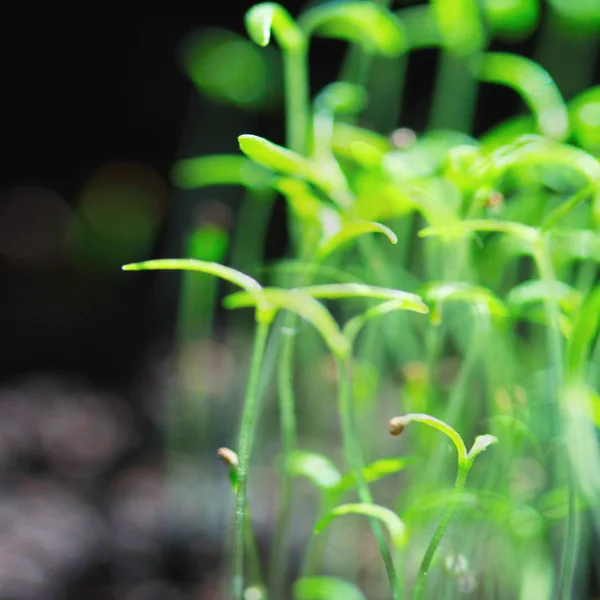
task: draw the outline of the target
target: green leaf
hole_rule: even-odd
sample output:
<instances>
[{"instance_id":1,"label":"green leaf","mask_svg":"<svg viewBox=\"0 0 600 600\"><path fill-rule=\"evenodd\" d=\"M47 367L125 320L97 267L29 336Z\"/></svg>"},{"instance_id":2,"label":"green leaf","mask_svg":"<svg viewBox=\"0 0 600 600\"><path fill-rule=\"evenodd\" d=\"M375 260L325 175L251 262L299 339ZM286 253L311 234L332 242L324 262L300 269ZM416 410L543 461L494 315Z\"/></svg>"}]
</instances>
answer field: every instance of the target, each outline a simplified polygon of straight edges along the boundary
<instances>
[{"instance_id":1,"label":"green leaf","mask_svg":"<svg viewBox=\"0 0 600 600\"><path fill-rule=\"evenodd\" d=\"M362 142L377 149L380 153L384 154L392 149L391 143L387 138L369 130L340 122L335 122L334 126L332 143L334 152L349 158L353 158L352 145L355 142Z\"/></svg>"},{"instance_id":2,"label":"green leaf","mask_svg":"<svg viewBox=\"0 0 600 600\"><path fill-rule=\"evenodd\" d=\"M507 314L507 309L503 302L489 290L483 287L471 285L465 282L441 282L439 283L433 282L426 285L424 289L423 294L428 302L443 303L449 301L464 301L471 304L479 312L483 311L486 314L494 318L504 318Z\"/></svg>"},{"instance_id":3,"label":"green leaf","mask_svg":"<svg viewBox=\"0 0 600 600\"><path fill-rule=\"evenodd\" d=\"M341 283L337 284L328 284L309 286L297 289L315 298L330 299L355 298L368 298L378 300L395 300L405 302L406 308L415 312L428 313L428 308L418 295L403 291L394 289L368 285L357 283Z\"/></svg>"},{"instance_id":4,"label":"green leaf","mask_svg":"<svg viewBox=\"0 0 600 600\"><path fill-rule=\"evenodd\" d=\"M249 276L229 267L217 263L197 260L193 259L160 259L124 265L122 269L126 271L157 270L178 270L195 271L204 273L214 275L241 287L250 295L254 298L253 303L255 303L257 295L263 290L262 286L255 280Z\"/></svg>"},{"instance_id":5,"label":"green leaf","mask_svg":"<svg viewBox=\"0 0 600 600\"><path fill-rule=\"evenodd\" d=\"M367 221L347 221L340 224L340 230L322 240L317 251L317 260L322 261L341 247L349 242L366 234L373 233L381 233L385 235L393 245L397 243L397 237L393 231L380 223Z\"/></svg>"},{"instance_id":6,"label":"green leaf","mask_svg":"<svg viewBox=\"0 0 600 600\"><path fill-rule=\"evenodd\" d=\"M487 53L482 57L478 72L479 78L484 81L509 86L519 93L527 104L535 117L539 131L547 137L560 141L565 139L568 133L569 123L567 110L559 90L547 72L535 62L525 57L509 53Z\"/></svg>"},{"instance_id":7,"label":"green leaf","mask_svg":"<svg viewBox=\"0 0 600 600\"><path fill-rule=\"evenodd\" d=\"M472 462L476 457L484 451L491 445L498 442L498 440L494 435L484 434L476 437L474 443L467 456L468 460Z\"/></svg>"},{"instance_id":8,"label":"green leaf","mask_svg":"<svg viewBox=\"0 0 600 600\"><path fill-rule=\"evenodd\" d=\"M459 433L449 425L443 421L427 414L419 413L410 413L408 414L392 418L389 424L390 433L393 435L399 435L411 422L417 422L425 424L440 431L450 438L457 450L458 456L458 461L459 465L463 464L467 459L467 454L466 447Z\"/></svg>"},{"instance_id":9,"label":"green leaf","mask_svg":"<svg viewBox=\"0 0 600 600\"><path fill-rule=\"evenodd\" d=\"M507 221L476 219L466 220L453 222L451 225L425 228L418 232L419 237L439 236L443 236L451 238L456 237L465 237L477 232L499 232L514 236L525 242L530 246L538 241L539 235L538 231L534 228L515 222Z\"/></svg>"},{"instance_id":10,"label":"green leaf","mask_svg":"<svg viewBox=\"0 0 600 600\"><path fill-rule=\"evenodd\" d=\"M361 45L368 51L373 51L389 56L398 56L407 50L407 40L400 22L390 11L374 3L368 2L333 2L319 5L308 10L298 19L298 23L307 38L314 33L322 36L340 38Z\"/></svg>"},{"instance_id":11,"label":"green leaf","mask_svg":"<svg viewBox=\"0 0 600 600\"><path fill-rule=\"evenodd\" d=\"M407 34L409 48L412 50L441 46L442 42L439 30L431 5L414 5L396 11L397 16L403 24Z\"/></svg>"},{"instance_id":12,"label":"green leaf","mask_svg":"<svg viewBox=\"0 0 600 600\"><path fill-rule=\"evenodd\" d=\"M331 577L305 577L294 582L294 600L366 600L366 598L360 590L353 584L337 578Z\"/></svg>"},{"instance_id":13,"label":"green leaf","mask_svg":"<svg viewBox=\"0 0 600 600\"><path fill-rule=\"evenodd\" d=\"M341 480L340 472L328 458L318 453L297 450L291 455L287 464L288 472L294 476L302 476L311 480L321 490L337 488Z\"/></svg>"},{"instance_id":14,"label":"green leaf","mask_svg":"<svg viewBox=\"0 0 600 600\"><path fill-rule=\"evenodd\" d=\"M248 159L238 155L222 155L213 155L181 160L176 163L170 176L176 186L186 189L191 189L215 185L240 185L245 187L262 189L268 187L272 182L274 178L271 173Z\"/></svg>"},{"instance_id":15,"label":"green leaf","mask_svg":"<svg viewBox=\"0 0 600 600\"><path fill-rule=\"evenodd\" d=\"M539 0L512 0L507 2L506 0L484 0L483 5L484 11L491 28L497 35L506 37L512 39L526 36L533 32L540 16L540 11Z\"/></svg>"},{"instance_id":16,"label":"green leaf","mask_svg":"<svg viewBox=\"0 0 600 600\"><path fill-rule=\"evenodd\" d=\"M278 288L262 288L260 297L261 301L265 301L275 310L283 309L297 314L312 324L320 333L330 350L338 357L345 358L349 350L347 341L341 332L336 322L325 307L311 296L299 290L290 290ZM238 292L227 296L224 300L224 304L227 308L234 309L253 306L257 304L257 295L246 292Z\"/></svg>"},{"instance_id":17,"label":"green leaf","mask_svg":"<svg viewBox=\"0 0 600 600\"><path fill-rule=\"evenodd\" d=\"M549 282L538 280L530 280L522 283L514 287L509 293L507 299L509 304L519 313L528 305L543 302L550 299L557 300L560 306L566 313L571 314L575 312L580 306L583 296L581 292L575 288L561 281L553 281Z\"/></svg>"},{"instance_id":18,"label":"green leaf","mask_svg":"<svg viewBox=\"0 0 600 600\"><path fill-rule=\"evenodd\" d=\"M410 458L402 457L404 458L386 458L377 460L364 467L362 470L363 477L368 483L376 481L393 474L400 472L409 465L415 461ZM331 489L332 495L336 496L341 495L356 488L355 475L351 473L344 476L335 487Z\"/></svg>"},{"instance_id":19,"label":"green leaf","mask_svg":"<svg viewBox=\"0 0 600 600\"><path fill-rule=\"evenodd\" d=\"M597 156L600 154L600 85L588 89L575 97L569 104L569 112L573 136L578 144L587 151Z\"/></svg>"},{"instance_id":20,"label":"green leaf","mask_svg":"<svg viewBox=\"0 0 600 600\"><path fill-rule=\"evenodd\" d=\"M346 82L340 81L329 84L319 93L315 99L315 110L333 114L356 114L362 111L365 107L367 103L367 95L365 89L361 86Z\"/></svg>"},{"instance_id":21,"label":"green leaf","mask_svg":"<svg viewBox=\"0 0 600 600\"><path fill-rule=\"evenodd\" d=\"M480 18L477 0L433 0L431 4L443 44L451 51L462 56L469 56L483 49L485 42L485 35Z\"/></svg>"},{"instance_id":22,"label":"green leaf","mask_svg":"<svg viewBox=\"0 0 600 600\"><path fill-rule=\"evenodd\" d=\"M334 186L315 163L288 149L255 135L245 134L238 137L239 144L242 152L255 162L277 172L304 179L319 187L328 194L332 194Z\"/></svg>"},{"instance_id":23,"label":"green leaf","mask_svg":"<svg viewBox=\"0 0 600 600\"><path fill-rule=\"evenodd\" d=\"M245 22L247 31L250 38L257 44L263 47L269 44L272 32L276 37L278 42L282 49L289 50L295 50L304 46L305 42L304 36L287 10L282 5L275 3L269 2L255 5L245 14Z\"/></svg>"},{"instance_id":24,"label":"green leaf","mask_svg":"<svg viewBox=\"0 0 600 600\"><path fill-rule=\"evenodd\" d=\"M559 20L568 25L576 31L578 36L584 37L584 36L597 33L600 26L600 3L596 0L547 0L556 14Z\"/></svg>"},{"instance_id":25,"label":"green leaf","mask_svg":"<svg viewBox=\"0 0 600 600\"><path fill-rule=\"evenodd\" d=\"M371 320L398 310L410 310L424 314L428 311L420 307L416 310L416 305L409 301L408 304L405 298L398 300L389 300L369 309L347 321L343 329L343 334L352 346L355 339L367 322Z\"/></svg>"},{"instance_id":26,"label":"green leaf","mask_svg":"<svg viewBox=\"0 0 600 600\"><path fill-rule=\"evenodd\" d=\"M597 332L600 321L600 286L597 286L585 300L581 307L577 312L574 320L572 333L568 341L566 356L567 368L567 373L571 379L576 380L584 381L585 371L588 364L589 356L592 343Z\"/></svg>"},{"instance_id":27,"label":"green leaf","mask_svg":"<svg viewBox=\"0 0 600 600\"><path fill-rule=\"evenodd\" d=\"M327 525L340 516L345 516L350 514L361 515L377 519L383 522L389 532L392 543L395 547L400 549L405 546L407 539L406 529L404 524L398 515L389 509L375 504L358 503L341 505L335 508L317 522L315 529L315 533L320 533Z\"/></svg>"}]
</instances>

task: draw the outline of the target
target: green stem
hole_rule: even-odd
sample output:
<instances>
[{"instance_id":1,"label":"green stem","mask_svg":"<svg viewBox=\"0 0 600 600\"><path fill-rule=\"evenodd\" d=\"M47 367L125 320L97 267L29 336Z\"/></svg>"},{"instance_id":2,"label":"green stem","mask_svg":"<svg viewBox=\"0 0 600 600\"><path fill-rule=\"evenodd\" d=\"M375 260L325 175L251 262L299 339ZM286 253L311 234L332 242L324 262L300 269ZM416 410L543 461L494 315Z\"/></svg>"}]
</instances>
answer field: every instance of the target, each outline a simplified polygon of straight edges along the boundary
<instances>
[{"instance_id":1,"label":"green stem","mask_svg":"<svg viewBox=\"0 0 600 600\"><path fill-rule=\"evenodd\" d=\"M239 437L238 468L238 481L236 497L236 521L234 563L232 594L233 600L243 600L244 582L244 553L247 510L247 488L249 463L256 429L260 410L260 396L258 390L259 379L271 320L259 320L256 331L250 366L250 370L244 403Z\"/></svg>"},{"instance_id":2,"label":"green stem","mask_svg":"<svg viewBox=\"0 0 600 600\"><path fill-rule=\"evenodd\" d=\"M278 396L281 425L282 463L280 504L273 544L269 577L270 585L270 592L274 598L284 597L282 590L285 583L287 571L286 566L286 535L291 520L292 496L292 477L288 468L290 457L297 445L297 429L293 380L294 351L295 347L294 329L297 325L297 316L291 313L286 317L282 351L279 363L278 372Z\"/></svg>"},{"instance_id":3,"label":"green stem","mask_svg":"<svg viewBox=\"0 0 600 600\"><path fill-rule=\"evenodd\" d=\"M557 588L560 600L570 600L577 553L578 534L575 519L575 494L570 465L567 465L568 513L565 528L565 542L562 549ZM554 375L551 389L558 390L562 389L563 383L563 369L564 365L562 341L559 325L559 307L556 298L548 298L545 302L545 308L548 319L548 343L550 358L550 369L554 368ZM556 280L553 264L550 256L548 234L540 238L535 258L540 277L547 284L553 284ZM558 435L558 423L560 418L556 396L554 397L550 416L552 424L551 437Z\"/></svg>"},{"instance_id":4,"label":"green stem","mask_svg":"<svg viewBox=\"0 0 600 600\"><path fill-rule=\"evenodd\" d=\"M350 358L346 359L336 359L338 375L338 408L340 416L344 450L351 471L354 475L358 497L361 502L368 504L373 504L373 498L363 474L364 465L361 451L356 432L351 390L352 382L350 364ZM390 584L393 600L399 600L403 594L396 570L380 524L374 519L370 519L371 527L379 549Z\"/></svg>"},{"instance_id":5,"label":"green stem","mask_svg":"<svg viewBox=\"0 0 600 600\"><path fill-rule=\"evenodd\" d=\"M426 580L433 558L450 522L455 510L455 506L449 505L433 535L420 566L412 597L412 600L419 600L422 596L425 588ZM454 486L454 491L458 496L464 489L466 480L470 465L469 463L459 463L458 470Z\"/></svg>"},{"instance_id":6,"label":"green stem","mask_svg":"<svg viewBox=\"0 0 600 600\"><path fill-rule=\"evenodd\" d=\"M310 94L307 67L307 59L308 49L305 43L296 48L283 53L285 78L286 124L286 143L292 151L302 154L306 154L312 137L309 110Z\"/></svg>"},{"instance_id":7,"label":"green stem","mask_svg":"<svg viewBox=\"0 0 600 600\"><path fill-rule=\"evenodd\" d=\"M471 71L468 61L472 59L458 57L446 50L442 50L428 126L429 130L444 129L450 129L466 133L471 133L477 91L477 82Z\"/></svg>"}]
</instances>

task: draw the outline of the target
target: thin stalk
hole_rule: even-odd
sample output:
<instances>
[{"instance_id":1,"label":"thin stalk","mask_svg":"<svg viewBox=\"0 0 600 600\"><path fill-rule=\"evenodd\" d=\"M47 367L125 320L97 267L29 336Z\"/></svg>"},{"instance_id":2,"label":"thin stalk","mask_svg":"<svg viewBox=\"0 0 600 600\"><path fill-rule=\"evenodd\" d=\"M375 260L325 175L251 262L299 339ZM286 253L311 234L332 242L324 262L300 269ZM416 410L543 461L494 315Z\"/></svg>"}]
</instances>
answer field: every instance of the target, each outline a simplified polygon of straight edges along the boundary
<instances>
[{"instance_id":1,"label":"thin stalk","mask_svg":"<svg viewBox=\"0 0 600 600\"><path fill-rule=\"evenodd\" d=\"M577 555L578 535L575 520L575 494L570 465L567 465L568 511L565 527L565 541L562 549L557 587L559 600L570 600ZM554 365L553 390L562 390L563 380L562 372L564 363L563 356L562 340L559 325L559 309L557 300L549 297L545 302L545 310L548 317L548 342L551 374ZM555 273L550 254L547 234L540 238L538 248L534 256L541 280L550 285L556 281ZM554 437L558 432L558 421L560 417L556 398L553 398L553 406L549 416L553 422L551 433Z\"/></svg>"},{"instance_id":2,"label":"thin stalk","mask_svg":"<svg viewBox=\"0 0 600 600\"><path fill-rule=\"evenodd\" d=\"M351 391L352 385L350 363L350 358L346 359L336 358L338 377L338 408L340 416L344 450L351 472L354 474L359 501L369 504L373 504L373 498L363 473L364 464L359 443L357 438ZM388 547L380 524L374 519L370 519L371 527L379 549L390 584L393 600L399 600L404 594Z\"/></svg>"},{"instance_id":3,"label":"thin stalk","mask_svg":"<svg viewBox=\"0 0 600 600\"><path fill-rule=\"evenodd\" d=\"M469 66L469 59L458 57L447 50L442 50L438 72L428 124L428 129L432 130L441 129L451 129L466 133L471 133L478 84Z\"/></svg>"},{"instance_id":4,"label":"thin stalk","mask_svg":"<svg viewBox=\"0 0 600 600\"><path fill-rule=\"evenodd\" d=\"M258 393L260 374L270 325L269 321L259 320L257 326L251 359L249 377L244 402L239 439L239 450L238 481L236 497L236 524L232 596L233 600L243 600L244 582L244 557L247 510L247 491L249 463L260 410L260 401L261 397Z\"/></svg>"},{"instance_id":5,"label":"thin stalk","mask_svg":"<svg viewBox=\"0 0 600 600\"><path fill-rule=\"evenodd\" d=\"M286 536L291 519L292 509L292 477L289 472L289 459L297 444L297 425L295 411L295 398L293 382L294 350L294 329L297 325L297 316L290 313L287 317L284 327L284 338L278 371L278 396L281 426L282 464L280 501L277 521L272 550L269 578L269 584L270 592L275 599L283 597L282 590L285 584L287 572L286 565Z\"/></svg>"},{"instance_id":6,"label":"thin stalk","mask_svg":"<svg viewBox=\"0 0 600 600\"><path fill-rule=\"evenodd\" d=\"M309 102L310 94L307 67L307 60L308 48L305 43L296 48L283 53L285 80L286 124L286 144L293 151L302 154L307 154L308 148L312 143L311 124L309 114Z\"/></svg>"},{"instance_id":7,"label":"thin stalk","mask_svg":"<svg viewBox=\"0 0 600 600\"><path fill-rule=\"evenodd\" d=\"M425 587L426 579L434 556L446 531L455 510L454 506L450 505L446 510L428 546L425 554L420 566L419 571L413 592L412 600L418 600L422 597ZM454 492L459 495L464 489L467 476L469 469L469 465L459 463L458 470L454 486Z\"/></svg>"}]
</instances>

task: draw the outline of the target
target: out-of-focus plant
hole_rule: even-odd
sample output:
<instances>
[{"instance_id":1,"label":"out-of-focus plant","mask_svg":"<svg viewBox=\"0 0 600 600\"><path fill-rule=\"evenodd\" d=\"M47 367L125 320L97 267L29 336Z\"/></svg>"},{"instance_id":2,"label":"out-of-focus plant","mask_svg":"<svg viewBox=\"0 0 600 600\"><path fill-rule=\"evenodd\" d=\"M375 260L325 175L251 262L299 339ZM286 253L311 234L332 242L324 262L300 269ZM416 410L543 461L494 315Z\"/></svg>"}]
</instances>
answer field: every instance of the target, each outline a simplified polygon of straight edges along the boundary
<instances>
[{"instance_id":1,"label":"out-of-focus plant","mask_svg":"<svg viewBox=\"0 0 600 600\"><path fill-rule=\"evenodd\" d=\"M597 88L583 89L565 104L561 88L569 74L559 72L555 81L546 41L558 26L581 31L581 46L592 47L600 33L600 15L595 2L551 2L544 9L537 0L438 0L392 11L385 2L339 0L310 6L294 19L281 4L259 3L245 15L249 40L264 48L274 39L282 56L286 138L284 146L247 132L239 137L241 154L189 158L175 164L172 178L180 186L241 185L250 192L247 216L268 194L280 196L287 205L289 244L286 260L252 273L253 277L211 261L167 259L125 266L126 269L186 269L220 277L243 290L228 296L224 306L253 308L257 325L236 451L221 449L220 455L228 463L236 499L231 598L362 599L380 589L379 572L360 579L363 543L353 536L335 569L324 541L350 514L367 517L391 598L452 598L477 588L475 597L550 600L586 597L587 568L600 558L586 554L599 525L600 455L596 428L600 425L598 313L600 288L596 285L600 257L600 96ZM262 49L221 32L218 39L188 41L184 55L187 72L204 93L245 106L263 106L265 98L276 98L275 78L265 77L275 49ZM267 577L257 551L248 488L263 403L275 374L281 448L279 505L270 506L275 522ZM426 132L411 131L401 116L393 131L372 131L358 125L362 113L381 125L396 117L409 53L431 46L441 51L438 73ZM520 96L528 112L498 124L478 139L471 134L479 82L508 86ZM351 45L339 79L315 94L309 89L308 56L313 35L340 39ZM312 480L319 496L314 528L300 561L300 578L291 582L290 532L296 521L296 481L299 476ZM496 37L508 45L540 30L540 61L489 48ZM231 262L256 249L255 230L242 218L237 232ZM402 435L399 451L385 441L384 425L393 413L389 432ZM457 448L456 480L448 463L448 439ZM313 439L305 429L320 433L326 438L319 450L307 446ZM319 364L333 364L328 381L319 378ZM215 73L216 65L236 62L236 71ZM381 392L384 385L399 391L393 402ZM320 414L336 414L335 425L326 426ZM347 474L335 465L339 446ZM475 463L474 459L493 442L500 442ZM462 436L476 440L469 452ZM430 429L446 433L444 443ZM415 421L430 427L409 427Z\"/></svg>"}]
</instances>

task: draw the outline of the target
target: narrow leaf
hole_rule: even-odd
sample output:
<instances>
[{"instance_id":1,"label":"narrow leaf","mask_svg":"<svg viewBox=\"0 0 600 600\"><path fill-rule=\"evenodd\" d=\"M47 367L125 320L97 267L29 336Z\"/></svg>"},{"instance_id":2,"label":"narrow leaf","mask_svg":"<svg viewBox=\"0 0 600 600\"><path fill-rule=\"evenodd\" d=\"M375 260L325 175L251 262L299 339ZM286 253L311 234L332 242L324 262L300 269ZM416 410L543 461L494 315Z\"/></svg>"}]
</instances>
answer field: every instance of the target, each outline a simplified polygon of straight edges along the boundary
<instances>
[{"instance_id":1,"label":"narrow leaf","mask_svg":"<svg viewBox=\"0 0 600 600\"><path fill-rule=\"evenodd\" d=\"M484 451L491 445L498 442L498 440L494 435L485 434L476 437L473 445L471 449L468 453L468 459L472 461L480 454Z\"/></svg>"},{"instance_id":2,"label":"narrow leaf","mask_svg":"<svg viewBox=\"0 0 600 600\"><path fill-rule=\"evenodd\" d=\"M397 237L393 231L380 223L368 221L348 221L341 224L341 229L320 243L317 253L317 260L321 261L347 243L366 234L373 233L381 233L385 235L393 245L397 243Z\"/></svg>"},{"instance_id":3,"label":"narrow leaf","mask_svg":"<svg viewBox=\"0 0 600 600\"><path fill-rule=\"evenodd\" d=\"M338 578L330 577L305 577L294 582L294 600L367 600L358 587L353 584Z\"/></svg>"},{"instance_id":4,"label":"narrow leaf","mask_svg":"<svg viewBox=\"0 0 600 600\"><path fill-rule=\"evenodd\" d=\"M215 185L239 185L251 188L264 188L270 185L273 179L273 175L247 158L237 155L213 155L181 160L176 163L170 176L176 186L186 189L191 189Z\"/></svg>"},{"instance_id":5,"label":"narrow leaf","mask_svg":"<svg viewBox=\"0 0 600 600\"><path fill-rule=\"evenodd\" d=\"M555 281L547 282L539 280L530 280L522 283L514 287L509 293L507 299L510 305L519 312L525 307L529 305L551 299L558 302L561 308L568 313L574 313L579 307L582 300L582 293L575 288L561 281Z\"/></svg>"},{"instance_id":6,"label":"narrow leaf","mask_svg":"<svg viewBox=\"0 0 600 600\"><path fill-rule=\"evenodd\" d=\"M407 40L399 20L390 12L377 4L369 2L337 2L323 4L310 9L301 16L298 21L300 27L308 37L314 33L327 37L340 38L363 46L369 51L373 51L390 56L398 56L407 49Z\"/></svg>"},{"instance_id":7,"label":"narrow leaf","mask_svg":"<svg viewBox=\"0 0 600 600\"><path fill-rule=\"evenodd\" d=\"M289 473L295 476L302 476L310 479L320 490L336 488L339 484L341 480L340 472L328 458L320 454L312 452L298 450L292 453L287 464L287 468Z\"/></svg>"},{"instance_id":8,"label":"narrow leaf","mask_svg":"<svg viewBox=\"0 0 600 600\"><path fill-rule=\"evenodd\" d=\"M375 518L383 522L389 532L392 543L397 548L403 548L407 540L406 529L404 524L398 515L389 509L375 504L357 503L341 505L335 508L317 522L315 529L315 533L320 533L330 523L338 517L352 514L365 516Z\"/></svg>"},{"instance_id":9,"label":"narrow leaf","mask_svg":"<svg viewBox=\"0 0 600 600\"><path fill-rule=\"evenodd\" d=\"M304 37L294 20L289 13L284 7L276 3L268 2L255 5L245 14L245 22L247 31L250 38L257 44L264 47L269 44L272 32L275 35L279 44L283 49L292 50L302 47L305 42Z\"/></svg>"},{"instance_id":10,"label":"narrow leaf","mask_svg":"<svg viewBox=\"0 0 600 600\"><path fill-rule=\"evenodd\" d=\"M508 234L516 237L530 245L536 242L539 237L538 231L534 228L516 222L493 220L473 219L453 222L451 225L425 228L418 232L419 237L427 237L436 235L440 236L457 237L464 237L476 232L499 232Z\"/></svg>"},{"instance_id":11,"label":"narrow leaf","mask_svg":"<svg viewBox=\"0 0 600 600\"><path fill-rule=\"evenodd\" d=\"M193 259L160 259L124 265L122 269L126 271L157 270L178 270L195 271L217 276L242 288L256 300L256 294L261 292L262 286L254 279L236 270L218 263L202 261Z\"/></svg>"}]
</instances>

